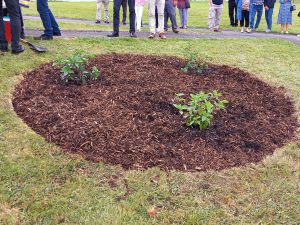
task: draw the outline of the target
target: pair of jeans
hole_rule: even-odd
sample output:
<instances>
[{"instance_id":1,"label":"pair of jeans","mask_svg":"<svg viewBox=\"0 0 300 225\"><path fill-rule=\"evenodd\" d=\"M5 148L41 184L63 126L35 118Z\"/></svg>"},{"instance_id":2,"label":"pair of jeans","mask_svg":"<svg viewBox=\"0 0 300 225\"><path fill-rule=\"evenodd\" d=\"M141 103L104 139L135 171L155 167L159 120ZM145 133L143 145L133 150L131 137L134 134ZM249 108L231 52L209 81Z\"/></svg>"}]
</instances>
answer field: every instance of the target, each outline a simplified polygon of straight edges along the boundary
<instances>
[{"instance_id":1,"label":"pair of jeans","mask_svg":"<svg viewBox=\"0 0 300 225\"><path fill-rule=\"evenodd\" d=\"M10 22L11 30L12 40L11 44L12 50L18 50L20 46L19 44L21 31L21 30L20 9L18 0L4 0L10 17ZM5 36L5 31L3 19L3 9L2 0L0 0L0 45L6 46L9 44L8 43Z\"/></svg>"},{"instance_id":2,"label":"pair of jeans","mask_svg":"<svg viewBox=\"0 0 300 225\"><path fill-rule=\"evenodd\" d=\"M164 17L164 29L167 30L168 28L168 19L170 18L172 26L172 29L175 30L178 28L177 25L176 16L176 12L175 8L173 4L173 0L165 0L165 4Z\"/></svg>"},{"instance_id":3,"label":"pair of jeans","mask_svg":"<svg viewBox=\"0 0 300 225\"><path fill-rule=\"evenodd\" d=\"M108 21L108 10L109 0L97 0L97 7L96 16L96 20L99 20L100 22L101 18L101 7L103 3L104 6L104 21Z\"/></svg>"},{"instance_id":4,"label":"pair of jeans","mask_svg":"<svg viewBox=\"0 0 300 225\"><path fill-rule=\"evenodd\" d=\"M228 4L229 14L230 20L230 24L231 26L235 26L238 25L237 16L237 5L235 1L231 2L233 1L229 1Z\"/></svg>"},{"instance_id":5,"label":"pair of jeans","mask_svg":"<svg viewBox=\"0 0 300 225\"><path fill-rule=\"evenodd\" d=\"M242 10L242 18L240 22L240 26L243 27L244 27L244 24L247 29L249 26L249 11L247 10Z\"/></svg>"},{"instance_id":6,"label":"pair of jeans","mask_svg":"<svg viewBox=\"0 0 300 225\"><path fill-rule=\"evenodd\" d=\"M181 23L181 27L186 28L187 28L188 18L188 8L182 8L184 9L179 9L180 19Z\"/></svg>"},{"instance_id":7,"label":"pair of jeans","mask_svg":"<svg viewBox=\"0 0 300 225\"><path fill-rule=\"evenodd\" d=\"M114 0L113 13L113 28L115 33L119 33L120 14L120 8L123 1L124 0ZM136 15L135 12L135 0L128 0L129 11L130 27L130 28L129 32L135 32L135 19Z\"/></svg>"},{"instance_id":8,"label":"pair of jeans","mask_svg":"<svg viewBox=\"0 0 300 225\"><path fill-rule=\"evenodd\" d=\"M61 32L57 23L54 16L49 8L48 4L48 0L37 0L37 11L39 12L45 31L44 29L44 34L49 37L52 37L54 33L55 34L60 34Z\"/></svg>"},{"instance_id":9,"label":"pair of jeans","mask_svg":"<svg viewBox=\"0 0 300 225\"><path fill-rule=\"evenodd\" d=\"M262 15L263 9L263 5L257 5L251 4L250 9L250 28L253 29L257 29L260 23L260 22ZM254 21L256 13L257 13L257 17L256 22L254 27Z\"/></svg>"},{"instance_id":10,"label":"pair of jeans","mask_svg":"<svg viewBox=\"0 0 300 225\"><path fill-rule=\"evenodd\" d=\"M265 10L265 15L267 26L268 29L271 30L272 30L272 21L273 9L275 8L270 8L267 10Z\"/></svg>"},{"instance_id":11,"label":"pair of jeans","mask_svg":"<svg viewBox=\"0 0 300 225\"><path fill-rule=\"evenodd\" d=\"M150 33L156 33L156 28L155 9L157 6L157 12L158 18L157 20L158 24L157 28L157 32L160 33L164 32L164 14L165 4L165 0L148 0L149 18L149 23Z\"/></svg>"}]
</instances>

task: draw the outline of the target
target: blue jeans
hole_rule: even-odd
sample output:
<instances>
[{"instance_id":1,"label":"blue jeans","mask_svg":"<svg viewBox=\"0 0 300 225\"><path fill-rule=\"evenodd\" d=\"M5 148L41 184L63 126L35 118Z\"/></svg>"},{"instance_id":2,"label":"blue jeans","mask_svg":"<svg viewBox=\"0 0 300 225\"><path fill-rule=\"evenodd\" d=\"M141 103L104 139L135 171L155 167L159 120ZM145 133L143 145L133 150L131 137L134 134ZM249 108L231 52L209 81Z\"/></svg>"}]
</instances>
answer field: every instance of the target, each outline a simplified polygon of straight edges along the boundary
<instances>
[{"instance_id":1,"label":"blue jeans","mask_svg":"<svg viewBox=\"0 0 300 225\"><path fill-rule=\"evenodd\" d=\"M170 18L172 26L172 29L175 30L177 29L176 12L176 10L173 4L173 1L171 0L166 0L165 2L164 19L164 29L167 30L168 28L168 19Z\"/></svg>"},{"instance_id":2,"label":"blue jeans","mask_svg":"<svg viewBox=\"0 0 300 225\"><path fill-rule=\"evenodd\" d=\"M253 29L257 29L259 25L262 15L263 9L263 5L257 5L251 4L250 9L250 28ZM255 24L255 28L254 25L254 21L256 13L257 13L257 19Z\"/></svg>"},{"instance_id":3,"label":"blue jeans","mask_svg":"<svg viewBox=\"0 0 300 225\"><path fill-rule=\"evenodd\" d=\"M269 8L269 10L265 10L265 15L267 26L268 29L271 30L272 30L272 22L273 8Z\"/></svg>"},{"instance_id":4,"label":"blue jeans","mask_svg":"<svg viewBox=\"0 0 300 225\"><path fill-rule=\"evenodd\" d=\"M51 11L48 6L48 0L37 0L37 9L40 15L45 31L44 32L46 36L52 37L54 33L56 34L60 34L60 30L58 25Z\"/></svg>"},{"instance_id":5,"label":"blue jeans","mask_svg":"<svg viewBox=\"0 0 300 225\"><path fill-rule=\"evenodd\" d=\"M188 18L188 8L183 8L185 9L177 9L179 10L181 25L181 27L186 28L187 28Z\"/></svg>"}]
</instances>

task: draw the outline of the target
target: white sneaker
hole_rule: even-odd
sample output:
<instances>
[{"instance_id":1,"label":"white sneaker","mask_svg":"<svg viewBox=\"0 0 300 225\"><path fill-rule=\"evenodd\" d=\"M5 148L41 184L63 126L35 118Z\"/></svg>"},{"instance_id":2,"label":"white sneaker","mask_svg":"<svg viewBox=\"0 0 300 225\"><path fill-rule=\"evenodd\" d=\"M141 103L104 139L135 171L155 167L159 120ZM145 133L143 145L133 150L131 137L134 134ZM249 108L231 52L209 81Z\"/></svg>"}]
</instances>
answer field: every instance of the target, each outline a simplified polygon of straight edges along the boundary
<instances>
[{"instance_id":1,"label":"white sneaker","mask_svg":"<svg viewBox=\"0 0 300 225\"><path fill-rule=\"evenodd\" d=\"M246 30L247 33L251 33L252 31L252 29L248 28Z\"/></svg>"},{"instance_id":2,"label":"white sneaker","mask_svg":"<svg viewBox=\"0 0 300 225\"><path fill-rule=\"evenodd\" d=\"M242 34L244 32L244 28L242 26L241 31Z\"/></svg>"},{"instance_id":3,"label":"white sneaker","mask_svg":"<svg viewBox=\"0 0 300 225\"><path fill-rule=\"evenodd\" d=\"M286 30L285 34L289 34L288 30L287 32Z\"/></svg>"},{"instance_id":4,"label":"white sneaker","mask_svg":"<svg viewBox=\"0 0 300 225\"><path fill-rule=\"evenodd\" d=\"M266 29L265 31L266 33L270 33L272 31L270 29Z\"/></svg>"}]
</instances>

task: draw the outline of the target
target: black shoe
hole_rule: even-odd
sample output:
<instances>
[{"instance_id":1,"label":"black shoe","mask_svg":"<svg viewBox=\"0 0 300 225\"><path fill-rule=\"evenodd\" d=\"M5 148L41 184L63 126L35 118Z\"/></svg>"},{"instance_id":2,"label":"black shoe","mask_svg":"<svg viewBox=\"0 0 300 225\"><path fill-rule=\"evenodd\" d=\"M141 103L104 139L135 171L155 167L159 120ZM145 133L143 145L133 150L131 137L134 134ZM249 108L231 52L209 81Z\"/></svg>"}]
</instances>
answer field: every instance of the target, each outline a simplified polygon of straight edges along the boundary
<instances>
[{"instance_id":1,"label":"black shoe","mask_svg":"<svg viewBox=\"0 0 300 225\"><path fill-rule=\"evenodd\" d=\"M124 26L125 24L126 26L126 22L122 22Z\"/></svg>"},{"instance_id":2,"label":"black shoe","mask_svg":"<svg viewBox=\"0 0 300 225\"><path fill-rule=\"evenodd\" d=\"M18 45L20 46L16 49L12 49L12 53L15 54L19 54L25 51L25 49L22 45Z\"/></svg>"},{"instance_id":3,"label":"black shoe","mask_svg":"<svg viewBox=\"0 0 300 225\"><path fill-rule=\"evenodd\" d=\"M130 32L130 35L128 36L135 38L137 38L137 36L135 32Z\"/></svg>"},{"instance_id":4,"label":"black shoe","mask_svg":"<svg viewBox=\"0 0 300 225\"><path fill-rule=\"evenodd\" d=\"M174 34L175 33L179 33L179 30L177 29L173 29Z\"/></svg>"},{"instance_id":5,"label":"black shoe","mask_svg":"<svg viewBox=\"0 0 300 225\"><path fill-rule=\"evenodd\" d=\"M106 36L109 37L119 37L119 33L118 32L114 32L108 35Z\"/></svg>"},{"instance_id":6,"label":"black shoe","mask_svg":"<svg viewBox=\"0 0 300 225\"><path fill-rule=\"evenodd\" d=\"M164 31L167 32L168 30L168 28L164 28Z\"/></svg>"},{"instance_id":7,"label":"black shoe","mask_svg":"<svg viewBox=\"0 0 300 225\"><path fill-rule=\"evenodd\" d=\"M0 45L0 51L3 52L8 52L8 46L6 45Z\"/></svg>"},{"instance_id":8,"label":"black shoe","mask_svg":"<svg viewBox=\"0 0 300 225\"><path fill-rule=\"evenodd\" d=\"M53 36L62 36L61 32L53 32Z\"/></svg>"},{"instance_id":9,"label":"black shoe","mask_svg":"<svg viewBox=\"0 0 300 225\"><path fill-rule=\"evenodd\" d=\"M96 24L100 24L102 22L100 20L96 20L95 22Z\"/></svg>"},{"instance_id":10,"label":"black shoe","mask_svg":"<svg viewBox=\"0 0 300 225\"><path fill-rule=\"evenodd\" d=\"M40 35L42 36L34 37L34 40L53 40L53 37L45 35L45 34Z\"/></svg>"},{"instance_id":11,"label":"black shoe","mask_svg":"<svg viewBox=\"0 0 300 225\"><path fill-rule=\"evenodd\" d=\"M109 24L109 21L104 21L104 23Z\"/></svg>"}]
</instances>

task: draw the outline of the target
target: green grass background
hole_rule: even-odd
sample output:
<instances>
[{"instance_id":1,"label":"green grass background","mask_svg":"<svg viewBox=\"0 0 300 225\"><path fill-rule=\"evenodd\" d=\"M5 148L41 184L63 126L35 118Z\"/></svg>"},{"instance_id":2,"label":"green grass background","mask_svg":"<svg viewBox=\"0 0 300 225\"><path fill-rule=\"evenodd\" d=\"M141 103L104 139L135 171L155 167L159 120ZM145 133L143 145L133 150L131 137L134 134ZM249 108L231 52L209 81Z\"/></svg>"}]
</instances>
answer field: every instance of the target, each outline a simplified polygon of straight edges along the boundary
<instances>
[{"instance_id":1,"label":"green grass background","mask_svg":"<svg viewBox=\"0 0 300 225\"><path fill-rule=\"evenodd\" d=\"M58 58L68 56L77 49L84 49L90 53L103 54L112 52L141 54L176 55L182 58L186 54L183 49L190 44L202 57L210 57L212 63L232 65L247 70L271 85L285 88L288 95L292 97L298 110L298 118L300 118L300 63L299 47L288 42L276 40L178 40L174 39L167 42L135 39L71 39L40 43L51 50L46 54L35 54L28 49L24 54L15 56L8 53L0 54L0 224L122 224L126 225L149 224L293 224L300 224L300 145L293 142L278 150L259 164L216 172L212 171L199 173L165 172L155 168L144 171L124 171L120 167L88 162L77 155L64 153L57 147L48 143L24 124L14 111L11 104L12 94L15 86L23 78L20 74ZM148 217L147 210L154 208L159 212L155 218ZM126 192L126 181L131 191L127 199L122 199Z\"/></svg>"},{"instance_id":2,"label":"green grass background","mask_svg":"<svg viewBox=\"0 0 300 225\"><path fill-rule=\"evenodd\" d=\"M49 2L49 6L56 17L63 18L72 18L90 20L95 20L96 6L96 2ZM189 15L188 26L193 27L203 28L207 28L208 12L209 6L207 1L201 2L192 2L189 11ZM297 17L298 12L300 7L300 0L295 0L295 5L296 3L298 9L293 12L293 25L290 29L290 33L300 34L300 17ZM239 30L239 28L234 28L230 27L230 23L228 13L228 4L229 3L225 2L223 11L221 19L221 29ZM280 32L280 25L276 25L279 6L279 1L277 1L275 5L273 16L273 32ZM29 9L24 9L24 14L29 15L38 15L36 8L36 3L32 2ZM259 27L259 31L265 31L266 27L265 17L263 12L261 23ZM148 9L146 4L144 8L143 18L143 22L148 24ZM76 28L76 26L83 27L86 29L92 29L96 28L89 25L76 25L75 23L72 27ZM112 16L113 2L110 2L109 7L109 13L110 21L112 21ZM180 25L179 14L177 10L177 20L179 27ZM98 26L99 30L107 29L102 26ZM37 28L42 28L41 23ZM103 8L102 10L102 17L103 15ZM111 24L111 30L112 28L112 22ZM33 28L32 26L29 28ZM121 14L122 16L122 9Z\"/></svg>"}]
</instances>

